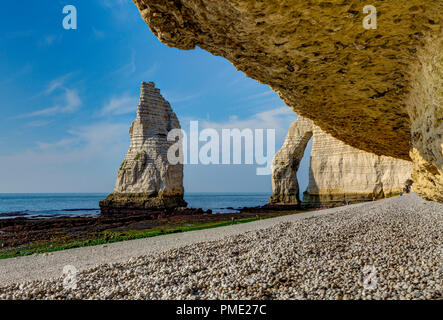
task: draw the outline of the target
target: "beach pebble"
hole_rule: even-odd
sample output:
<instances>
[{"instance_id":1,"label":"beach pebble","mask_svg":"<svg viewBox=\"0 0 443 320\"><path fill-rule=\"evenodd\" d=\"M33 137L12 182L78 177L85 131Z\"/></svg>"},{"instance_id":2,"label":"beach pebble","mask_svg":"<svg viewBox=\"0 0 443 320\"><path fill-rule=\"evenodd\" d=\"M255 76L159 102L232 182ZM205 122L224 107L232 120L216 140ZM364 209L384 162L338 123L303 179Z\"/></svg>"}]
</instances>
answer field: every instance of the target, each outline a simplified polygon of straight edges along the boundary
<instances>
[{"instance_id":1,"label":"beach pebble","mask_svg":"<svg viewBox=\"0 0 443 320\"><path fill-rule=\"evenodd\" d=\"M124 263L104 264L78 273L76 277L76 288L66 288L63 277L47 281L36 281L0 287L0 299L324 299L442 299L441 254L443 204L420 201L406 201L407 197L399 197L388 201L379 201L363 206L347 206L336 212L290 222L284 222L269 228L227 237L221 240L198 243L151 255L134 257Z\"/></svg>"}]
</instances>

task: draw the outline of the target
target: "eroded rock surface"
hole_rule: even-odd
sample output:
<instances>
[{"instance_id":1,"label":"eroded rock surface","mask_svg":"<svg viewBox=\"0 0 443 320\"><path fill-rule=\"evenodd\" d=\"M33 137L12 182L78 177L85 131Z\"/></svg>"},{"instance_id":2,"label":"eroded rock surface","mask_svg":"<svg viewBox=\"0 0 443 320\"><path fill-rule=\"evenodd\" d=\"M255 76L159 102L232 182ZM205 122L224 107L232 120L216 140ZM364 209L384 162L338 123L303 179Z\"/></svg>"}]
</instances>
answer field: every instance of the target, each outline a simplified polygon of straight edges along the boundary
<instances>
[{"instance_id":1,"label":"eroded rock surface","mask_svg":"<svg viewBox=\"0 0 443 320\"><path fill-rule=\"evenodd\" d=\"M177 0L173 1L155 0L133 0L152 31L164 44L182 49L192 49L197 46L215 55L225 57L248 76L271 86L290 107L299 114L311 119L327 133L356 148L381 155L410 160L410 152L415 165L414 174L416 178L417 192L428 199L441 200L443 157L441 149L442 142L441 70L442 30L443 2L439 0L375 0L366 4L356 0L325 1L321 0L302 1L290 0L265 1L247 0ZM375 6L378 13L378 25L376 30L365 30L362 24L364 18L363 7L367 4ZM431 149L427 139L433 139ZM413 137L419 133L422 137Z\"/></svg>"},{"instance_id":2,"label":"eroded rock surface","mask_svg":"<svg viewBox=\"0 0 443 320\"><path fill-rule=\"evenodd\" d=\"M291 204L299 203L298 195L299 191L296 174L305 149L312 136L313 140L310 162L309 184L302 201L309 204L334 203L348 201L372 200L397 195L403 192L406 182L411 179L412 164L411 162L384 156L379 156L349 146L327 134L309 120L300 116L291 126L288 135L282 148L275 156L273 164L273 195L270 199L270 203Z\"/></svg>"},{"instance_id":3,"label":"eroded rock surface","mask_svg":"<svg viewBox=\"0 0 443 320\"><path fill-rule=\"evenodd\" d=\"M117 173L117 180L113 193L99 203L103 214L116 214L120 213L129 214L136 211L180 207L187 206L183 198L184 191L183 184L183 164L171 165L167 158L167 153L170 146L176 142L167 140L167 135L170 130L180 128L180 124L170 105L162 96L159 89L155 87L153 82L143 82L141 86L141 94L136 117L130 128L131 143L127 154Z\"/></svg>"},{"instance_id":4,"label":"eroded rock surface","mask_svg":"<svg viewBox=\"0 0 443 320\"><path fill-rule=\"evenodd\" d=\"M272 184L273 194L270 200L271 204L299 204L299 186L297 178L297 173L307 145L313 134L313 125L311 120L301 117L299 117L290 127L288 134L282 147L276 154L273 160L272 167Z\"/></svg>"},{"instance_id":5,"label":"eroded rock surface","mask_svg":"<svg viewBox=\"0 0 443 320\"><path fill-rule=\"evenodd\" d=\"M417 65L412 87L409 97L408 110L411 120L411 148L410 155L414 163L413 176L415 183L414 185L416 192L426 199L443 202L443 38L440 38L424 48L419 57L419 64Z\"/></svg>"}]
</instances>

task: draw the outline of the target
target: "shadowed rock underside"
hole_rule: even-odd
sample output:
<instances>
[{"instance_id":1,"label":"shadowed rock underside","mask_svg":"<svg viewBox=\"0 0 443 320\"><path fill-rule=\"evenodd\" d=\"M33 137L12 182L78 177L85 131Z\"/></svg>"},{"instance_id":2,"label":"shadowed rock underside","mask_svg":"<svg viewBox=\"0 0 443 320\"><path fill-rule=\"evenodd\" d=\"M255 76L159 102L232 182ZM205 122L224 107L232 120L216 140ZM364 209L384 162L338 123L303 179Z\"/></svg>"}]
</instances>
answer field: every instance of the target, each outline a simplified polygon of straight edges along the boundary
<instances>
[{"instance_id":1,"label":"shadowed rock underside","mask_svg":"<svg viewBox=\"0 0 443 320\"><path fill-rule=\"evenodd\" d=\"M441 200L443 154L442 149L441 90L439 86L441 75L442 30L443 2L439 0L375 0L370 3L378 9L378 29L366 31L361 24L364 18L363 8L367 3L357 0L306 1L286 0L261 1L251 0L170 0L133 0L153 33L166 45L190 50L197 46L215 55L225 57L248 76L271 86L290 107L299 114L313 120L325 132L356 148L377 154L413 161L417 192L428 199ZM428 147L427 139L432 139L432 148Z\"/></svg>"}]
</instances>

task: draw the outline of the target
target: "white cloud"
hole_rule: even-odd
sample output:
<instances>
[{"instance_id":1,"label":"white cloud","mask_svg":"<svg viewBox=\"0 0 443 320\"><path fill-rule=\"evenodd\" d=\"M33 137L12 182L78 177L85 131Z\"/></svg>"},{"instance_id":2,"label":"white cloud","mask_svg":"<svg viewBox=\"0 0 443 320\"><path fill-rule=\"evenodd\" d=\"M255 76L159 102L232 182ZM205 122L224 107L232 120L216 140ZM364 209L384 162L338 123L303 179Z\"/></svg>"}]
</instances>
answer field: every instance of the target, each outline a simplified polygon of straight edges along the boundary
<instances>
[{"instance_id":1,"label":"white cloud","mask_svg":"<svg viewBox=\"0 0 443 320\"><path fill-rule=\"evenodd\" d=\"M47 121L37 120L36 121L32 121L27 124L28 127L42 127L47 126L50 122L51 124L51 121Z\"/></svg>"},{"instance_id":2,"label":"white cloud","mask_svg":"<svg viewBox=\"0 0 443 320\"><path fill-rule=\"evenodd\" d=\"M52 142L37 142L34 148L23 150L14 154L0 157L0 177L0 192L110 192L115 181L115 173L129 145L128 123L114 123L100 122L68 130L68 136Z\"/></svg>"},{"instance_id":3,"label":"white cloud","mask_svg":"<svg viewBox=\"0 0 443 320\"><path fill-rule=\"evenodd\" d=\"M278 99L277 93L275 91L269 90L267 91L251 95L245 98L244 100L248 100L263 99L265 97L273 96L273 95L277 97Z\"/></svg>"},{"instance_id":4,"label":"white cloud","mask_svg":"<svg viewBox=\"0 0 443 320\"><path fill-rule=\"evenodd\" d=\"M29 37L35 33L35 30L21 30L23 31L8 32L5 36L4 34L3 39L7 40L20 38Z\"/></svg>"},{"instance_id":5,"label":"white cloud","mask_svg":"<svg viewBox=\"0 0 443 320\"><path fill-rule=\"evenodd\" d=\"M104 122L100 123L96 123L67 131L81 142L85 142L85 146L82 150L89 154L101 153L106 150L115 149L114 143L117 147L120 142L125 141L129 139L129 135L128 131L129 127L129 123L113 123ZM126 144L123 150L128 148L130 146ZM118 146L117 150L122 150Z\"/></svg>"},{"instance_id":6,"label":"white cloud","mask_svg":"<svg viewBox=\"0 0 443 320\"><path fill-rule=\"evenodd\" d=\"M138 102L138 98L125 95L120 97L114 97L101 109L100 114L101 116L112 115L120 115L135 112Z\"/></svg>"},{"instance_id":7,"label":"white cloud","mask_svg":"<svg viewBox=\"0 0 443 320\"><path fill-rule=\"evenodd\" d=\"M92 31L95 38L99 39L103 39L105 37L105 33L103 31L99 30L94 27L92 27Z\"/></svg>"},{"instance_id":8,"label":"white cloud","mask_svg":"<svg viewBox=\"0 0 443 320\"><path fill-rule=\"evenodd\" d=\"M100 0L100 3L104 6L110 8L117 6L119 6L131 3L133 1L129 0Z\"/></svg>"},{"instance_id":9,"label":"white cloud","mask_svg":"<svg viewBox=\"0 0 443 320\"><path fill-rule=\"evenodd\" d=\"M222 129L248 129L252 130L261 129L275 129L275 150L269 151L269 155L273 157L275 152L281 147L287 134L289 126L299 117L288 106L283 106L252 114L250 117L241 119L236 115L231 115L227 121L212 121L208 119L194 119L187 117L182 118L180 121L183 129L189 136L190 131L190 121L199 121L198 126L199 131L206 129L214 129L219 133L219 137L221 137ZM222 152L222 147L220 147L220 152ZM251 157L252 155L248 153Z\"/></svg>"},{"instance_id":10,"label":"white cloud","mask_svg":"<svg viewBox=\"0 0 443 320\"><path fill-rule=\"evenodd\" d=\"M104 74L102 80L112 78L113 80L117 77L128 77L140 79L144 81L151 81L151 77L155 75L159 69L160 65L156 62L143 63L145 62L141 61L137 64L136 55L136 51L132 50L129 58L127 62L106 74Z\"/></svg>"},{"instance_id":11,"label":"white cloud","mask_svg":"<svg viewBox=\"0 0 443 320\"><path fill-rule=\"evenodd\" d=\"M239 84L239 83L245 79L241 78L236 78L238 79L234 79L227 83L227 86L235 86Z\"/></svg>"},{"instance_id":12,"label":"white cloud","mask_svg":"<svg viewBox=\"0 0 443 320\"><path fill-rule=\"evenodd\" d=\"M67 74L66 74L51 81L44 92L44 94L48 95L55 91L56 90L64 87L66 82L73 74L72 72Z\"/></svg>"},{"instance_id":13,"label":"white cloud","mask_svg":"<svg viewBox=\"0 0 443 320\"><path fill-rule=\"evenodd\" d=\"M67 132L69 136L54 142L37 142L36 145L38 151L47 151L47 155L52 155L56 159L61 156L63 160L68 156L78 159L86 155L91 156L99 154L108 149L111 148L114 143L122 140L128 135L128 124L117 123L99 122L73 129L68 130ZM30 152L34 152L36 150L30 150ZM63 152L57 152L62 150L63 148Z\"/></svg>"},{"instance_id":14,"label":"white cloud","mask_svg":"<svg viewBox=\"0 0 443 320\"><path fill-rule=\"evenodd\" d=\"M17 80L23 76L31 72L32 68L30 64L26 64L18 71L8 77L4 79L0 80L0 85L4 85L15 81L16 80Z\"/></svg>"},{"instance_id":15,"label":"white cloud","mask_svg":"<svg viewBox=\"0 0 443 320\"><path fill-rule=\"evenodd\" d=\"M76 140L78 139L70 138L66 138L68 139L63 139L53 143L38 142L36 143L39 149L44 150L55 149L57 148L70 146L78 141Z\"/></svg>"},{"instance_id":16,"label":"white cloud","mask_svg":"<svg viewBox=\"0 0 443 320\"><path fill-rule=\"evenodd\" d=\"M195 99L201 96L203 94L199 93L188 95L184 95L180 96L176 95L169 95L168 93L164 93L164 97L165 95L167 102L168 100L171 104L176 103L178 103L190 101Z\"/></svg>"},{"instance_id":17,"label":"white cloud","mask_svg":"<svg viewBox=\"0 0 443 320\"><path fill-rule=\"evenodd\" d=\"M290 125L296 120L297 114L287 106L283 106L256 113L245 119L241 119L236 115L231 115L229 121L220 122L205 120L201 120L202 127L207 128L213 128L217 130L233 128L243 129L248 128L253 129L275 129L276 131L277 137L284 137L286 134Z\"/></svg>"},{"instance_id":18,"label":"white cloud","mask_svg":"<svg viewBox=\"0 0 443 320\"><path fill-rule=\"evenodd\" d=\"M113 17L113 23L123 24L127 26L128 21L132 21L136 18L140 18L140 15L138 11L135 7L132 0L99 0L99 2L105 9L109 10Z\"/></svg>"},{"instance_id":19,"label":"white cloud","mask_svg":"<svg viewBox=\"0 0 443 320\"><path fill-rule=\"evenodd\" d=\"M75 72L72 72L65 74L50 81L47 85L45 89L35 95L30 97L29 100L32 100L39 97L43 96L47 96L60 89L66 89L66 84L69 79L73 76Z\"/></svg>"},{"instance_id":20,"label":"white cloud","mask_svg":"<svg viewBox=\"0 0 443 320\"><path fill-rule=\"evenodd\" d=\"M65 113L72 113L76 111L78 109L82 102L79 96L77 91L75 90L66 89L65 91L66 97L66 105L62 107L60 107L60 112Z\"/></svg>"},{"instance_id":21,"label":"white cloud","mask_svg":"<svg viewBox=\"0 0 443 320\"><path fill-rule=\"evenodd\" d=\"M71 128L60 138L49 141L37 141L35 147L12 154L0 157L0 192L110 192L114 184L117 170L129 146L129 123L102 121L79 127ZM238 184L238 191L256 190L250 187L251 182L259 190L270 187L270 176L259 177L255 176L255 166L244 166L237 168L231 165L222 170L220 166L204 166L191 167L187 166L185 170L185 183L189 191L211 190L215 187L212 178L222 175L226 180L215 191L225 191L228 184ZM298 117L289 107L283 106L253 114L249 117L243 119L234 114L227 121L219 121L201 120L200 127L205 128L264 128L275 128L281 139L285 136L290 124ZM185 121L199 119L180 118L183 127L190 124ZM279 148L278 141L275 148Z\"/></svg>"},{"instance_id":22,"label":"white cloud","mask_svg":"<svg viewBox=\"0 0 443 320\"><path fill-rule=\"evenodd\" d=\"M155 63L151 65L146 70L141 72L139 77L144 79L147 80L146 77L150 77L156 73L159 68L159 65L156 63Z\"/></svg>"},{"instance_id":23,"label":"white cloud","mask_svg":"<svg viewBox=\"0 0 443 320\"><path fill-rule=\"evenodd\" d=\"M47 116L55 114L58 111L59 107L57 106L55 107L53 107L47 108L33 112L25 114L20 115L14 118L20 119L21 118L27 118L41 116Z\"/></svg>"},{"instance_id":24,"label":"white cloud","mask_svg":"<svg viewBox=\"0 0 443 320\"><path fill-rule=\"evenodd\" d=\"M55 41L56 39L57 41L57 36L55 35L48 35L44 37L42 37L44 38L40 40L40 45L44 45L48 46L52 45Z\"/></svg>"},{"instance_id":25,"label":"white cloud","mask_svg":"<svg viewBox=\"0 0 443 320\"><path fill-rule=\"evenodd\" d=\"M77 90L69 89L64 89L64 96L63 98L65 101L63 105L56 105L56 106L43 109L14 117L17 119L22 118L26 118L42 116L51 116L56 114L73 113L81 106L82 102L78 94Z\"/></svg>"},{"instance_id":26,"label":"white cloud","mask_svg":"<svg viewBox=\"0 0 443 320\"><path fill-rule=\"evenodd\" d=\"M112 75L117 74L122 74L126 76L128 76L134 73L137 69L135 59L135 52L136 51L132 50L130 61L126 64L115 70L109 73Z\"/></svg>"}]
</instances>

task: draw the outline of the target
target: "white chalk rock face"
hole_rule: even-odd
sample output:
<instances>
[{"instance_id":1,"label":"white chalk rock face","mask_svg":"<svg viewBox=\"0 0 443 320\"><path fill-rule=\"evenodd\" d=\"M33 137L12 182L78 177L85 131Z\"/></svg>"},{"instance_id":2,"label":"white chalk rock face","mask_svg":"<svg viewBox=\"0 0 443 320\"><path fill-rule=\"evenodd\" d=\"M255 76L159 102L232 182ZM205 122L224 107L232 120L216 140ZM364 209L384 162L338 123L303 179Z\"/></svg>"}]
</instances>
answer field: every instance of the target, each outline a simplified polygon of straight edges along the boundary
<instances>
[{"instance_id":1,"label":"white chalk rock face","mask_svg":"<svg viewBox=\"0 0 443 320\"><path fill-rule=\"evenodd\" d=\"M297 172L305 150L307 145L313 134L313 125L311 120L299 116L298 119L290 126L288 134L282 147L276 154L273 160L272 167L272 181L273 195L271 196L270 203L275 204L299 204L299 187L297 177Z\"/></svg>"},{"instance_id":2,"label":"white chalk rock face","mask_svg":"<svg viewBox=\"0 0 443 320\"><path fill-rule=\"evenodd\" d=\"M384 156L379 156L351 147L327 134L318 127L314 125L313 142L310 162L309 183L307 190L304 194L303 201L313 203L322 203L361 200L371 200L394 196L400 194L411 177L412 169L412 162Z\"/></svg>"},{"instance_id":3,"label":"white chalk rock face","mask_svg":"<svg viewBox=\"0 0 443 320\"><path fill-rule=\"evenodd\" d=\"M167 140L168 132L173 129L180 129L180 124L170 105L162 96L159 89L155 87L154 82L143 82L141 86L141 94L136 117L129 130L131 141L130 146L125 158L118 171L116 184L113 193L105 200L101 202L102 213L119 213L123 211L128 214L130 210L157 209L187 206L182 197L184 193L183 182L183 164L170 164L167 157L168 149L177 142Z\"/></svg>"},{"instance_id":4,"label":"white chalk rock face","mask_svg":"<svg viewBox=\"0 0 443 320\"><path fill-rule=\"evenodd\" d=\"M300 116L292 125L282 149L277 153L274 161L273 178L273 195L270 199L270 203L295 204L299 203L296 173L308 142L311 137L313 138L312 150L310 160L309 184L302 201L311 204L328 203L338 203L344 201L353 201L378 199L400 194L407 184L411 182L412 163L407 161L384 156L379 156L351 147L327 134L309 120Z\"/></svg>"}]
</instances>

